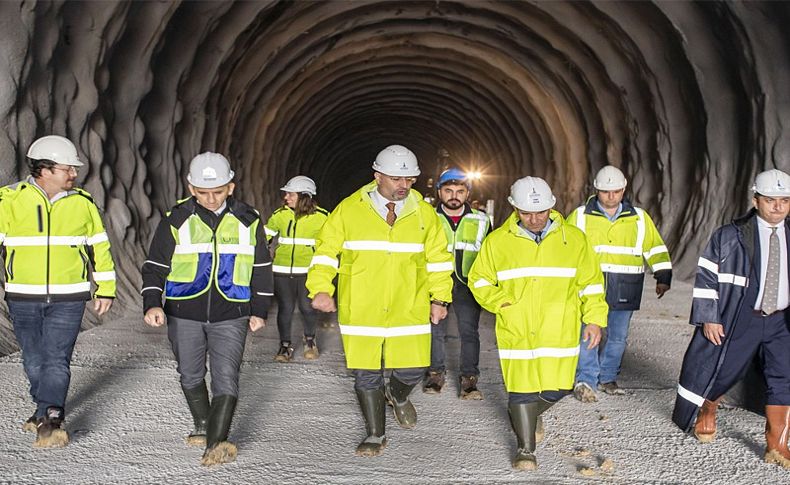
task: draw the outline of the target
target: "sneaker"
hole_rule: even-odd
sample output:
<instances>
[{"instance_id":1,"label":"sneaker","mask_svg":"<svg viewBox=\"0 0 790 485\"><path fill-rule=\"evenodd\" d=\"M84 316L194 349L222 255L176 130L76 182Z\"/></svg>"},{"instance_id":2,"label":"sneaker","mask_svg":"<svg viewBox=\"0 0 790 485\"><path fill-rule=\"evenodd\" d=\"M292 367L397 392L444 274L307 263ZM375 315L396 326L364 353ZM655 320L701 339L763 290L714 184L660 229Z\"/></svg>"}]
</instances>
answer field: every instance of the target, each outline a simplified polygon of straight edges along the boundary
<instances>
[{"instance_id":1,"label":"sneaker","mask_svg":"<svg viewBox=\"0 0 790 485\"><path fill-rule=\"evenodd\" d=\"M584 403L588 403L597 402L598 400L597 396L595 392L589 384L582 382L578 382L575 386L573 390L573 394L576 399Z\"/></svg>"},{"instance_id":2,"label":"sneaker","mask_svg":"<svg viewBox=\"0 0 790 485\"><path fill-rule=\"evenodd\" d=\"M290 344L290 342L281 342L281 345L274 359L277 362L286 363L292 360L294 349Z\"/></svg>"},{"instance_id":3,"label":"sneaker","mask_svg":"<svg viewBox=\"0 0 790 485\"><path fill-rule=\"evenodd\" d=\"M425 377L423 383L423 392L430 394L436 394L440 393L445 383L445 371L429 371Z\"/></svg>"},{"instance_id":4,"label":"sneaker","mask_svg":"<svg viewBox=\"0 0 790 485\"><path fill-rule=\"evenodd\" d=\"M304 342L304 348L303 355L305 359L310 360L316 360L319 356L319 352L316 341L314 337L305 337Z\"/></svg>"},{"instance_id":5,"label":"sneaker","mask_svg":"<svg viewBox=\"0 0 790 485\"><path fill-rule=\"evenodd\" d=\"M460 376L460 399L465 400L482 400L483 396L481 392L477 389L478 376Z\"/></svg>"},{"instance_id":6,"label":"sneaker","mask_svg":"<svg viewBox=\"0 0 790 485\"><path fill-rule=\"evenodd\" d=\"M601 383L598 386L598 390L610 395L624 395L626 394L624 389L620 388L616 382L612 381L613 382Z\"/></svg>"}]
</instances>

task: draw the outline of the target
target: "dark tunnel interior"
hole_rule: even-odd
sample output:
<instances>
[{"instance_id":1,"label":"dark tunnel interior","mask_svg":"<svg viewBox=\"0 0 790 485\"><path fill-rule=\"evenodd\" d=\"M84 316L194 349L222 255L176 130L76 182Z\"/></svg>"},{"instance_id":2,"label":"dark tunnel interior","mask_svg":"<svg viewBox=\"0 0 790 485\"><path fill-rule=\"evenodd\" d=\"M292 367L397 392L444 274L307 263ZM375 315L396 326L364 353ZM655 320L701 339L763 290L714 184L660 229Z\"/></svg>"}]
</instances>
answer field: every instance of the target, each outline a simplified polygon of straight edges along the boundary
<instances>
[{"instance_id":1,"label":"dark tunnel interior","mask_svg":"<svg viewBox=\"0 0 790 485\"><path fill-rule=\"evenodd\" d=\"M670 249L679 278L691 276L701 247L714 227L746 210L754 174L768 168L790 169L790 138L785 127L790 116L790 7L784 2L596 2L380 1L330 2L261 1L145 2L24 2L0 2L0 119L1 183L10 183L27 175L25 150L36 137L52 133L72 138L88 162L79 179L103 207L119 271L121 303L130 311L138 311L139 268L160 215L186 193L185 180L189 159L205 149L222 153L232 160L241 197L266 215L280 204L279 188L293 175L304 174L317 180L319 202L328 209L372 177L370 165L377 152L389 144L404 144L417 154L423 174L415 187L423 191L448 161L484 172L473 197L495 200L498 221L508 213L506 198L510 186L519 176L534 175L548 179L565 214L591 194L593 174L607 162L622 168L630 180L626 195L653 215Z\"/></svg>"}]
</instances>

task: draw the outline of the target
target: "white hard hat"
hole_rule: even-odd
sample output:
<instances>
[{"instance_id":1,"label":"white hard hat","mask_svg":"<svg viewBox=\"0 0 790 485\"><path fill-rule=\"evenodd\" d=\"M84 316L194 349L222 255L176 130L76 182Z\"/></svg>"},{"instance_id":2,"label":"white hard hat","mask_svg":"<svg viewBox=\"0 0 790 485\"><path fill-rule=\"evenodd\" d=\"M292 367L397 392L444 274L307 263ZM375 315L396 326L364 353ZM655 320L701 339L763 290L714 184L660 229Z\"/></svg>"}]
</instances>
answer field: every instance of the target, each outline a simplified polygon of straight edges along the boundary
<instances>
[{"instance_id":1,"label":"white hard hat","mask_svg":"<svg viewBox=\"0 0 790 485\"><path fill-rule=\"evenodd\" d=\"M27 157L36 160L49 160L59 164L73 166L83 166L83 164L79 159L76 148L72 142L65 137L54 135L50 135L39 138L32 143L27 153Z\"/></svg>"},{"instance_id":2,"label":"white hard hat","mask_svg":"<svg viewBox=\"0 0 790 485\"><path fill-rule=\"evenodd\" d=\"M288 192L301 193L306 193L315 196L316 194L316 184L312 179L306 176L299 175L292 178L280 190Z\"/></svg>"},{"instance_id":3,"label":"white hard hat","mask_svg":"<svg viewBox=\"0 0 790 485\"><path fill-rule=\"evenodd\" d=\"M379 152L372 166L374 170L389 176L398 177L407 177L418 176L420 173L416 156L406 147L399 145L392 145Z\"/></svg>"},{"instance_id":4,"label":"white hard hat","mask_svg":"<svg viewBox=\"0 0 790 485\"><path fill-rule=\"evenodd\" d=\"M596 190L609 191L614 191L623 189L627 186L627 181L622 171L616 167L608 165L599 170L594 180L594 187Z\"/></svg>"},{"instance_id":5,"label":"white hard hat","mask_svg":"<svg viewBox=\"0 0 790 485\"><path fill-rule=\"evenodd\" d=\"M516 208L522 211L529 212L541 212L554 207L556 200L548 184L541 178L528 176L517 180L511 187L510 195L507 200Z\"/></svg>"},{"instance_id":6,"label":"white hard hat","mask_svg":"<svg viewBox=\"0 0 790 485\"><path fill-rule=\"evenodd\" d=\"M757 194L770 197L790 197L790 175L776 169L772 169L760 173L756 177L752 190Z\"/></svg>"},{"instance_id":7,"label":"white hard hat","mask_svg":"<svg viewBox=\"0 0 790 485\"><path fill-rule=\"evenodd\" d=\"M235 173L230 168L229 161L221 154L210 152L205 152L196 156L191 160L189 172L187 179L192 186L199 188L216 188L230 183Z\"/></svg>"}]
</instances>

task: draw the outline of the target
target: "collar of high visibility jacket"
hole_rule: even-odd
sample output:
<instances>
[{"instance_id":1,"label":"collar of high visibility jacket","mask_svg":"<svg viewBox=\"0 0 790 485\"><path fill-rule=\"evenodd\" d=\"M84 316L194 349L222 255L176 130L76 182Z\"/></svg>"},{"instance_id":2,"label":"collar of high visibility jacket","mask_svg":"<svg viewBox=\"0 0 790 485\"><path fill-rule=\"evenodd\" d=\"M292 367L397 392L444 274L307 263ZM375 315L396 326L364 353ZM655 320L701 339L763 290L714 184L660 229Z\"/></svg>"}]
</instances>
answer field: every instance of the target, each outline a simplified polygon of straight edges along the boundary
<instances>
[{"instance_id":1,"label":"collar of high visibility jacket","mask_svg":"<svg viewBox=\"0 0 790 485\"><path fill-rule=\"evenodd\" d=\"M422 199L420 193L413 189L410 189L410 191L406 198L403 206L398 217L401 218L411 213L416 211L419 203ZM358 196L359 200L369 204L375 210L377 210L375 203L371 200L370 192L377 189L377 183L375 180L361 188L358 192Z\"/></svg>"},{"instance_id":2,"label":"collar of high visibility jacket","mask_svg":"<svg viewBox=\"0 0 790 485\"><path fill-rule=\"evenodd\" d=\"M517 212L515 210L505 222L510 232L517 236L532 239L519 225L520 219ZM550 235L553 232L559 229L564 223L564 218L559 212L555 210L550 211L549 219L552 221L544 236L544 239Z\"/></svg>"},{"instance_id":3,"label":"collar of high visibility jacket","mask_svg":"<svg viewBox=\"0 0 790 485\"><path fill-rule=\"evenodd\" d=\"M597 216L606 217L604 213L599 210L597 195L592 195L587 200L585 207L584 214L597 215ZM628 198L624 197L621 203L622 209L617 218L619 219L625 217L635 216L636 212L635 208Z\"/></svg>"}]
</instances>

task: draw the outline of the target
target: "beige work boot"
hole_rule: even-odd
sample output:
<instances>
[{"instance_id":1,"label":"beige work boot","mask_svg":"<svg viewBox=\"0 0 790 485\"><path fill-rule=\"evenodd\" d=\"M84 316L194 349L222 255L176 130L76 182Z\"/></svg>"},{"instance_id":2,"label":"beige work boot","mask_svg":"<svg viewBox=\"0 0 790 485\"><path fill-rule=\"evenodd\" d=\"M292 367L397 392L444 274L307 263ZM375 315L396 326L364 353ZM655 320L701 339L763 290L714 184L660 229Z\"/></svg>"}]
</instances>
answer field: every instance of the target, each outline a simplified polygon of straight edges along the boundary
<instances>
[{"instance_id":1,"label":"beige work boot","mask_svg":"<svg viewBox=\"0 0 790 485\"><path fill-rule=\"evenodd\" d=\"M574 386L573 393L574 397L578 400L584 403L591 403L599 401L594 390L588 384L583 382L579 382Z\"/></svg>"}]
</instances>

